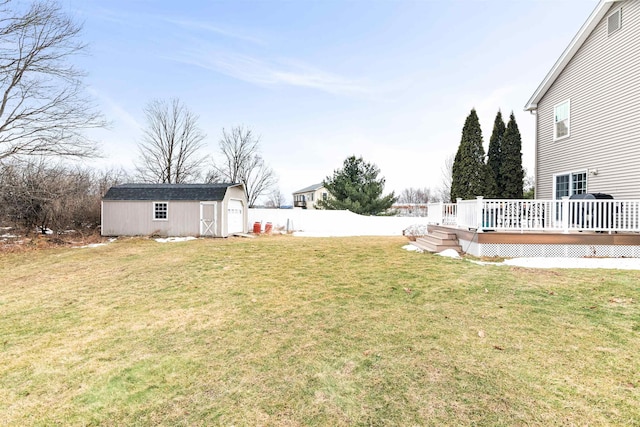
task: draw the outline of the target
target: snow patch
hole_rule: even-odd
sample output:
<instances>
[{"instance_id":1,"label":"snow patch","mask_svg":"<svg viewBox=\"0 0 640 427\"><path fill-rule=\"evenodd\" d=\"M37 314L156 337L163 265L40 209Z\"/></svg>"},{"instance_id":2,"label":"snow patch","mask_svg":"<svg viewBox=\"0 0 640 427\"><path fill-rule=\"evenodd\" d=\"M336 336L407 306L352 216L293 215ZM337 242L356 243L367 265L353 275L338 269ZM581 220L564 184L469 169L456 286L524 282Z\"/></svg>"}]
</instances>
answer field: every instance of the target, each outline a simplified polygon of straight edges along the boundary
<instances>
[{"instance_id":1,"label":"snow patch","mask_svg":"<svg viewBox=\"0 0 640 427\"><path fill-rule=\"evenodd\" d=\"M404 249L408 251L413 251L421 253L423 252L423 250L414 245L409 244L402 247L402 249Z\"/></svg>"},{"instance_id":2,"label":"snow patch","mask_svg":"<svg viewBox=\"0 0 640 427\"><path fill-rule=\"evenodd\" d=\"M509 266L514 266L528 268L551 269L551 268L578 269L609 269L632 270L640 270L640 258L574 258L548 257L534 258L531 257L527 258L516 258L504 260L503 262L490 262L474 260L467 261L480 265Z\"/></svg>"},{"instance_id":3,"label":"snow patch","mask_svg":"<svg viewBox=\"0 0 640 427\"><path fill-rule=\"evenodd\" d=\"M551 257L547 258L517 258L505 260L503 265L535 268L581 268L604 269L640 270L640 258L570 258Z\"/></svg>"},{"instance_id":4,"label":"snow patch","mask_svg":"<svg viewBox=\"0 0 640 427\"><path fill-rule=\"evenodd\" d=\"M502 266L507 265L503 263L505 262L492 262L473 260L467 260L470 262L480 265L491 265Z\"/></svg>"},{"instance_id":5,"label":"snow patch","mask_svg":"<svg viewBox=\"0 0 640 427\"><path fill-rule=\"evenodd\" d=\"M177 237L159 238L155 239L155 241L160 243L177 242L181 242L186 241L195 240L196 238L192 236L189 236L185 237Z\"/></svg>"},{"instance_id":6,"label":"snow patch","mask_svg":"<svg viewBox=\"0 0 640 427\"><path fill-rule=\"evenodd\" d=\"M460 259L461 258L459 254L456 250L452 249L447 249L445 250L435 254L437 255L456 259Z\"/></svg>"},{"instance_id":7,"label":"snow patch","mask_svg":"<svg viewBox=\"0 0 640 427\"><path fill-rule=\"evenodd\" d=\"M95 243L82 246L75 247L73 247L78 249L83 248L93 248L97 247L104 246L117 240L116 238L110 238L107 242L99 243Z\"/></svg>"}]
</instances>

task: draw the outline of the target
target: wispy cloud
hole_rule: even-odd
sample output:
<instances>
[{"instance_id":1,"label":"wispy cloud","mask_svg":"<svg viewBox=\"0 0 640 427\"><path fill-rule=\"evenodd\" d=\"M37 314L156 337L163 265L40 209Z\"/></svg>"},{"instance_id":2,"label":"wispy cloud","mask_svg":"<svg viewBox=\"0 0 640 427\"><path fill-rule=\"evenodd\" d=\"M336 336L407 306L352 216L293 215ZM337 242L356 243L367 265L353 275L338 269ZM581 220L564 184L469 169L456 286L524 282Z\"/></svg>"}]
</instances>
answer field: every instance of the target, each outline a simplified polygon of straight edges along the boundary
<instances>
[{"instance_id":1,"label":"wispy cloud","mask_svg":"<svg viewBox=\"0 0 640 427\"><path fill-rule=\"evenodd\" d=\"M129 128L137 131L142 128L141 123L130 113L108 95L105 93L94 88L88 88L87 90L91 95L99 100L105 106L108 111L108 117L115 117L117 121L123 124Z\"/></svg>"},{"instance_id":2,"label":"wispy cloud","mask_svg":"<svg viewBox=\"0 0 640 427\"><path fill-rule=\"evenodd\" d=\"M126 26L131 26L137 20L137 15L129 13L124 13L120 10L116 10L101 6L94 7L89 4L81 4L81 6L75 8L74 12L82 16L97 19L119 25Z\"/></svg>"},{"instance_id":3,"label":"wispy cloud","mask_svg":"<svg viewBox=\"0 0 640 427\"><path fill-rule=\"evenodd\" d=\"M259 45L264 45L266 44L263 38L250 34L243 30L235 28L233 29L219 25L214 25L210 23L185 19L180 19L168 17L160 17L161 20L179 26L188 31L203 31L220 35L225 37L239 40Z\"/></svg>"},{"instance_id":4,"label":"wispy cloud","mask_svg":"<svg viewBox=\"0 0 640 427\"><path fill-rule=\"evenodd\" d=\"M321 91L333 94L351 95L371 93L369 88L360 82L348 79L338 75L324 71L300 62L288 60L272 61L262 60L251 56L227 52L205 52L193 50L185 51L174 56L165 58L175 61L222 73L231 77L254 84L265 86L285 85L315 89Z\"/></svg>"}]
</instances>

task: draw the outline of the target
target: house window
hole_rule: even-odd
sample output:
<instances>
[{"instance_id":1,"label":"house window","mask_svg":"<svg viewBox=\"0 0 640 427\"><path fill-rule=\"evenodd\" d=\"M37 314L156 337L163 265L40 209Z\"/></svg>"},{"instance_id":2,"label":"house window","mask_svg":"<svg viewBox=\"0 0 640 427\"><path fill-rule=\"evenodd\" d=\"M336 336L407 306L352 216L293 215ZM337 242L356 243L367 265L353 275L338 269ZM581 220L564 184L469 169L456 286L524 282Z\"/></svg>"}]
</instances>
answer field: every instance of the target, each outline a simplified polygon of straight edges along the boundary
<instances>
[{"instance_id":1,"label":"house window","mask_svg":"<svg viewBox=\"0 0 640 427\"><path fill-rule=\"evenodd\" d=\"M570 101L568 100L564 102L555 106L554 109L554 140L561 139L570 136Z\"/></svg>"},{"instance_id":2,"label":"house window","mask_svg":"<svg viewBox=\"0 0 640 427\"><path fill-rule=\"evenodd\" d=\"M607 20L608 26L608 35L612 34L621 28L621 10L619 7L618 9L608 16Z\"/></svg>"},{"instance_id":3,"label":"house window","mask_svg":"<svg viewBox=\"0 0 640 427\"><path fill-rule=\"evenodd\" d=\"M575 172L555 175L555 179L554 184L555 188L554 192L556 200L566 196L571 196L575 194L582 194L587 192L587 171L581 171L579 172Z\"/></svg>"},{"instance_id":4,"label":"house window","mask_svg":"<svg viewBox=\"0 0 640 427\"><path fill-rule=\"evenodd\" d=\"M166 202L154 202L153 205L153 219L156 220L167 220L168 218L168 203Z\"/></svg>"},{"instance_id":5,"label":"house window","mask_svg":"<svg viewBox=\"0 0 640 427\"><path fill-rule=\"evenodd\" d=\"M323 192L322 195L323 200L326 201L328 198L328 194L325 192Z\"/></svg>"},{"instance_id":6,"label":"house window","mask_svg":"<svg viewBox=\"0 0 640 427\"><path fill-rule=\"evenodd\" d=\"M581 172L577 173L572 173L572 194L581 194L586 193L587 189L587 176L586 172Z\"/></svg>"}]
</instances>

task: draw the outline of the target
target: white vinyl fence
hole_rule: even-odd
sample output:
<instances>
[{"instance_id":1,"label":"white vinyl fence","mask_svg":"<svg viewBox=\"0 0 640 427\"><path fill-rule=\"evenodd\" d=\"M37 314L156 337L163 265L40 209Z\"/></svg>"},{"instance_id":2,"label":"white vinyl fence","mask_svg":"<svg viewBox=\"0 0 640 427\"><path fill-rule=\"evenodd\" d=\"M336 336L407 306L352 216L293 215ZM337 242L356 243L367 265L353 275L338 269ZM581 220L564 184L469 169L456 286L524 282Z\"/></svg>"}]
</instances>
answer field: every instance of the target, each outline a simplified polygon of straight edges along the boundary
<instances>
[{"instance_id":1,"label":"white vinyl fence","mask_svg":"<svg viewBox=\"0 0 640 427\"><path fill-rule=\"evenodd\" d=\"M253 229L254 223L259 222L263 231L268 222L274 230L281 230L287 232L294 232L299 235L312 236L398 236L402 235L404 230L413 225L427 225L428 217L365 216L359 215L348 211L328 210L280 209L253 209L248 210L249 230Z\"/></svg>"}]
</instances>

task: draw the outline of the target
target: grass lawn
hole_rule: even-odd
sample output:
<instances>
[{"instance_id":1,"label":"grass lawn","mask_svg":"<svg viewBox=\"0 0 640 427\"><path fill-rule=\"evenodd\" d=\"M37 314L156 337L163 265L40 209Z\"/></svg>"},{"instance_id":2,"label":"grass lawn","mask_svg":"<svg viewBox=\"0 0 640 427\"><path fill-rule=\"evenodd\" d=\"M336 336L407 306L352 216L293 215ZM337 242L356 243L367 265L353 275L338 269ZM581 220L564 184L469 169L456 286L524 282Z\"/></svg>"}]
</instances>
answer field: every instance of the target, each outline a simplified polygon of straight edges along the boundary
<instances>
[{"instance_id":1,"label":"grass lawn","mask_svg":"<svg viewBox=\"0 0 640 427\"><path fill-rule=\"evenodd\" d=\"M274 236L255 239L209 239L163 244L144 239L124 239L100 248L44 250L0 255L0 425L18 426L29 425L306 425L640 425L640 272L604 270L543 270L487 266L402 250L405 238L299 238Z\"/></svg>"}]
</instances>

